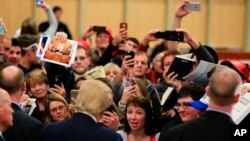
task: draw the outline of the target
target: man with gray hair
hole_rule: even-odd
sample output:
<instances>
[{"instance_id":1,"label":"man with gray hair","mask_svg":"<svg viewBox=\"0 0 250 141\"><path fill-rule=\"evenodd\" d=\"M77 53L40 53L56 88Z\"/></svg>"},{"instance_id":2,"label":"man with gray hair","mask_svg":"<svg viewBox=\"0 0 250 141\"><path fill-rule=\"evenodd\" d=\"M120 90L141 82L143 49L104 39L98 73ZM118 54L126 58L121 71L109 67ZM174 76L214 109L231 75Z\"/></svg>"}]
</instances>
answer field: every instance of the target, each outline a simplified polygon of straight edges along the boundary
<instances>
[{"instance_id":1,"label":"man with gray hair","mask_svg":"<svg viewBox=\"0 0 250 141\"><path fill-rule=\"evenodd\" d=\"M103 82L96 80L85 80L81 86L78 95L76 99L76 112L70 119L63 122L58 123L54 123L48 126L42 131L41 136L41 141L77 141L81 140L90 141L122 141L121 136L116 133L110 129L97 123L97 118L112 104L113 100L113 94L111 88Z\"/></svg>"},{"instance_id":2,"label":"man with gray hair","mask_svg":"<svg viewBox=\"0 0 250 141\"><path fill-rule=\"evenodd\" d=\"M235 71L229 68L225 69L218 70L212 74L209 84L206 88L206 92L210 99L207 111L206 111L197 119L190 122L175 126L166 131L167 132L161 133L159 140L162 141L166 140L177 141L207 141L230 141L230 128L233 128L234 123L231 117L231 114L233 107L238 101L240 97L240 88L242 81L240 75Z\"/></svg>"}]
</instances>

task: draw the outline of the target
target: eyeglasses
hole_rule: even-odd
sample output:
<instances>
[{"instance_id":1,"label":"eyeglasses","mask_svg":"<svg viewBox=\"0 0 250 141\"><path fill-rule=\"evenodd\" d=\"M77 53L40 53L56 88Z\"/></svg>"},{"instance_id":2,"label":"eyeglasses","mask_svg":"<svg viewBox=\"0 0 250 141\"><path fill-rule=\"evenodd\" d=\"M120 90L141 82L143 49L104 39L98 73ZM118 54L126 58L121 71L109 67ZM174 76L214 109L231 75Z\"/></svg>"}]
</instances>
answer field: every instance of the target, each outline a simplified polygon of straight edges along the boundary
<instances>
[{"instance_id":1,"label":"eyeglasses","mask_svg":"<svg viewBox=\"0 0 250 141\"><path fill-rule=\"evenodd\" d=\"M177 108L175 109L179 109L181 107L185 109L189 108L190 107L188 103L189 102L185 102L181 103L177 103L175 107Z\"/></svg>"},{"instance_id":2,"label":"eyeglasses","mask_svg":"<svg viewBox=\"0 0 250 141\"><path fill-rule=\"evenodd\" d=\"M63 105L62 105L51 109L50 108L50 112L56 113L58 110L61 111L65 109L67 107Z\"/></svg>"}]
</instances>

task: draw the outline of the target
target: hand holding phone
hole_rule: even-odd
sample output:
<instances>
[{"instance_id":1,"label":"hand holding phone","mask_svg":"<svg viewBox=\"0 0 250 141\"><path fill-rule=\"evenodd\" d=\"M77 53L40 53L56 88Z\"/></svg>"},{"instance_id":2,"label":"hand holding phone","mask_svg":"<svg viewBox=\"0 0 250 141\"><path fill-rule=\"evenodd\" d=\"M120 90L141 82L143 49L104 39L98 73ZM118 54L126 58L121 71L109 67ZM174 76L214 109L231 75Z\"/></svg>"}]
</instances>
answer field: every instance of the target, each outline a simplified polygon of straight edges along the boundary
<instances>
[{"instance_id":1,"label":"hand holding phone","mask_svg":"<svg viewBox=\"0 0 250 141\"><path fill-rule=\"evenodd\" d=\"M184 10L189 11L201 11L201 4L199 3L198 3L193 2L189 3L184 6Z\"/></svg>"},{"instance_id":2,"label":"hand holding phone","mask_svg":"<svg viewBox=\"0 0 250 141\"><path fill-rule=\"evenodd\" d=\"M184 33L180 31L166 31L164 32L157 32L154 34L155 38L159 38L171 41L179 41L183 42L184 40Z\"/></svg>"}]
</instances>

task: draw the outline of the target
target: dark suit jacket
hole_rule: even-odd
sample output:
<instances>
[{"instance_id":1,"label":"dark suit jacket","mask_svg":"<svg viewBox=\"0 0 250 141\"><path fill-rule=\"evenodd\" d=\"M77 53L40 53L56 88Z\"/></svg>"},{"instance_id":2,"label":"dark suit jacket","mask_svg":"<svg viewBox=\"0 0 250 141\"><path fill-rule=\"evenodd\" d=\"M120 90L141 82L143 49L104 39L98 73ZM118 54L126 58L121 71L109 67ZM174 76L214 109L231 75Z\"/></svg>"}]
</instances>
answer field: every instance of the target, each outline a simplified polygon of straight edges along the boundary
<instances>
[{"instance_id":1,"label":"dark suit jacket","mask_svg":"<svg viewBox=\"0 0 250 141\"><path fill-rule=\"evenodd\" d=\"M122 141L121 136L116 133L110 129L104 126L98 124L89 116L83 113L77 113L73 115L73 117L65 121L56 123L53 123L44 128L42 132L41 131L40 141L91 141Z\"/></svg>"},{"instance_id":2,"label":"dark suit jacket","mask_svg":"<svg viewBox=\"0 0 250 141\"><path fill-rule=\"evenodd\" d=\"M230 130L234 125L234 124L231 118L227 115L222 113L211 111L205 111L199 118L190 122L178 125L168 129L167 131L163 131L160 136L159 141L229 141L230 136Z\"/></svg>"},{"instance_id":3,"label":"dark suit jacket","mask_svg":"<svg viewBox=\"0 0 250 141\"><path fill-rule=\"evenodd\" d=\"M3 131L3 135L6 141L38 141L39 136L40 132L41 131L43 126L41 122L34 118L28 115L22 111L18 105L12 103L12 105L11 105L14 110L13 119L13 126L9 128L4 132Z\"/></svg>"}]
</instances>

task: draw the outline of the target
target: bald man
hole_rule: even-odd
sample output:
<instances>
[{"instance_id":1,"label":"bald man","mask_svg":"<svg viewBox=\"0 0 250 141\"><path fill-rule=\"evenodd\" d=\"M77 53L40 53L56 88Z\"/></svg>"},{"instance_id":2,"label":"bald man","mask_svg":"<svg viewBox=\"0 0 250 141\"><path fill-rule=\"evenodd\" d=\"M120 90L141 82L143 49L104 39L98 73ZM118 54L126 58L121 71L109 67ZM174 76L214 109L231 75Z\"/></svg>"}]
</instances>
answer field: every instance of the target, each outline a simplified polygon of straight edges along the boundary
<instances>
[{"instance_id":1,"label":"bald man","mask_svg":"<svg viewBox=\"0 0 250 141\"><path fill-rule=\"evenodd\" d=\"M11 106L14 110L13 119L13 126L9 128L5 131L3 132L3 136L6 140L7 141L37 141L41 130L43 126L40 121L28 115L21 110L20 103L21 98L23 94L22 86L24 81L24 75L23 71L16 66L10 66L3 68L0 72L0 87L8 92L12 101Z\"/></svg>"},{"instance_id":2,"label":"bald man","mask_svg":"<svg viewBox=\"0 0 250 141\"><path fill-rule=\"evenodd\" d=\"M13 110L11 106L11 100L9 94L4 90L0 88L0 141L4 141L3 137L2 136L2 132L5 131L5 130L13 125L13 115L12 115L14 111Z\"/></svg>"},{"instance_id":3,"label":"bald man","mask_svg":"<svg viewBox=\"0 0 250 141\"><path fill-rule=\"evenodd\" d=\"M240 86L242 82L240 75L235 71L229 68L223 69L215 71L210 80L209 84L206 88L206 92L210 99L208 109L197 119L187 123L176 126L172 128L161 134L159 141L169 140L174 141L215 141L229 141L231 136L230 130L234 124L231 117L231 114L233 107L238 101L240 97Z\"/></svg>"}]
</instances>

